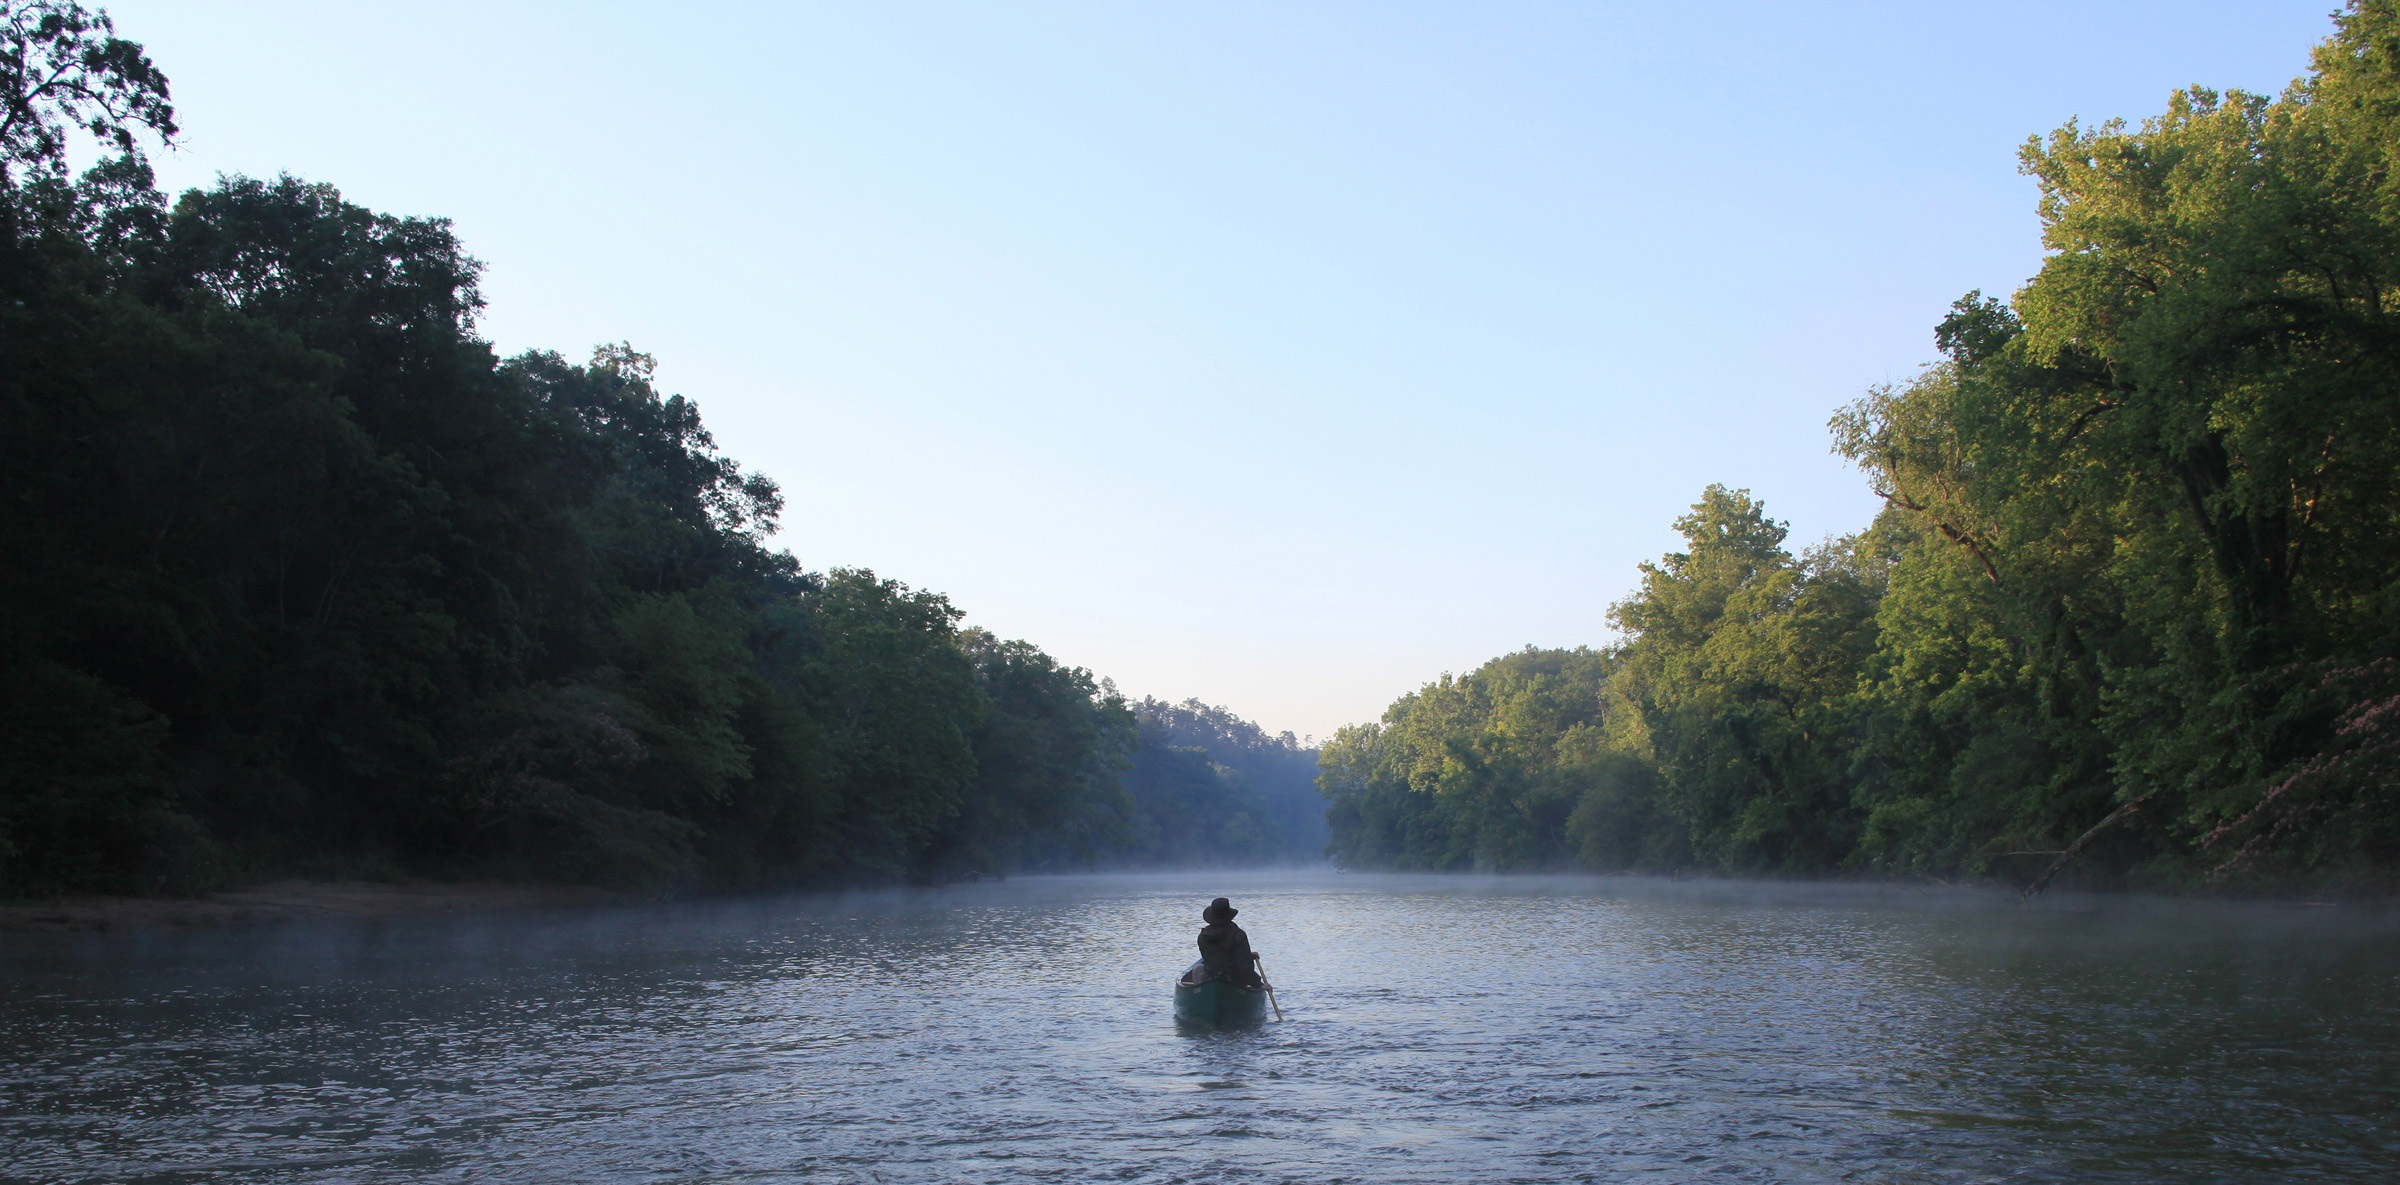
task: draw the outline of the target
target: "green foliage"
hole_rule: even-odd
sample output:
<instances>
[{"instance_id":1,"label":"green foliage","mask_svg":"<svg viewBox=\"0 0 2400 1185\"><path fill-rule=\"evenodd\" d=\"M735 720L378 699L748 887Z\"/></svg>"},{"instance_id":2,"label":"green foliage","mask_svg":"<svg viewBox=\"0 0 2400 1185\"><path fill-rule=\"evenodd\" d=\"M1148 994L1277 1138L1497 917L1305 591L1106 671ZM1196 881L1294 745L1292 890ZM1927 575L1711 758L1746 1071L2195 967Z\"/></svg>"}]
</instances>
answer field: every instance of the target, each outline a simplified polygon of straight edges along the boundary
<instances>
[{"instance_id":1,"label":"green foliage","mask_svg":"<svg viewBox=\"0 0 2400 1185\"><path fill-rule=\"evenodd\" d=\"M1136 741L1133 715L1113 689L1104 689L1086 669L1064 667L1029 643L1003 640L973 628L961 637L963 651L974 662L975 684L985 708L971 735L976 775L958 815L939 833L927 860L935 870L949 874L1006 872L1014 867L1093 863L1121 842L1126 799L1118 778Z\"/></svg>"},{"instance_id":2,"label":"green foliage","mask_svg":"<svg viewBox=\"0 0 2400 1185\"><path fill-rule=\"evenodd\" d=\"M2389 780L2393 663L2400 655L2400 323L2400 5L2377 0L2349 7L2306 78L2278 97L2186 89L2142 127L2069 125L2025 147L2022 167L2039 181L2046 262L2008 303L1969 293L1935 331L1944 360L1903 386L1875 390L1833 420L1835 450L1862 468L1888 507L1868 532L1792 557L1777 526L1744 494L1712 486L1679 526L1690 547L1642 570L1641 590L1614 609L1624 642L1595 659L1608 665L1590 727L1614 766L1573 776L1584 797L1564 832L1531 823L1540 776L1566 767L1564 756L1513 757L1504 745L1498 665L1402 699L1379 725L1346 731L1325 753L1338 852L1347 862L1407 867L1536 866L1565 838L1591 866L1682 865L1721 870L2025 877L2073 850L2092 876L2170 883L2230 875L2312 880L2386 877L2400 853L2400 803Z\"/></svg>"},{"instance_id":3,"label":"green foliage","mask_svg":"<svg viewBox=\"0 0 2400 1185\"><path fill-rule=\"evenodd\" d=\"M1785 531L1746 493L1712 486L1677 526L1690 548L1644 568L1641 590L1614 609L1614 620L1630 637L1612 695L1630 708L1647 743L1635 751L1659 763L1668 810L1687 827L1695 859L1730 870L1797 871L1827 867L1855 842L1856 823L1847 807L1842 756L1828 741L1845 731L1837 705L1872 642L1871 617L1884 573L1850 544L1834 545L1801 561L1782 548Z\"/></svg>"},{"instance_id":4,"label":"green foliage","mask_svg":"<svg viewBox=\"0 0 2400 1185\"><path fill-rule=\"evenodd\" d=\"M1060 858L1091 861L1122 840L1129 806L1118 780L1135 725L1116 695L1029 645L960 629L947 599L857 570L810 574L767 545L783 503L776 485L719 454L693 403L655 390L653 360L620 343L579 365L541 351L502 361L474 333L479 268L440 220L394 218L355 207L327 185L233 177L167 204L135 149L132 132L174 133L164 77L98 16L53 0L10 0L0 72L9 173L0 194L0 463L10 475L0 529L0 892L194 891L252 875L377 870L546 876L644 889L977 875ZM119 151L80 179L66 178L63 137L78 127Z\"/></svg>"},{"instance_id":5,"label":"green foliage","mask_svg":"<svg viewBox=\"0 0 2400 1185\"><path fill-rule=\"evenodd\" d=\"M1147 698L1132 708L1138 723L1138 746L1123 780L1128 796L1118 858L1143 867L1307 863L1322 859L1325 847L1324 804L1315 791L1316 753L1288 732L1273 736L1226 710L1191 699L1178 704Z\"/></svg>"},{"instance_id":6,"label":"green foliage","mask_svg":"<svg viewBox=\"0 0 2400 1185\"><path fill-rule=\"evenodd\" d=\"M1333 855L1338 863L1428 870L1540 868L1566 864L1579 850L1644 852L1643 840L1621 841L1604 833L1623 794L1622 769L1600 745L1608 710L1601 693L1620 663L1617 657L1587 650L1547 651L1529 649L1494 660L1464 677L1446 676L1392 705L1380 723L1346 727L1323 749L1320 785L1330 804ZM1567 824L1580 816L1582 824L1571 840Z\"/></svg>"}]
</instances>

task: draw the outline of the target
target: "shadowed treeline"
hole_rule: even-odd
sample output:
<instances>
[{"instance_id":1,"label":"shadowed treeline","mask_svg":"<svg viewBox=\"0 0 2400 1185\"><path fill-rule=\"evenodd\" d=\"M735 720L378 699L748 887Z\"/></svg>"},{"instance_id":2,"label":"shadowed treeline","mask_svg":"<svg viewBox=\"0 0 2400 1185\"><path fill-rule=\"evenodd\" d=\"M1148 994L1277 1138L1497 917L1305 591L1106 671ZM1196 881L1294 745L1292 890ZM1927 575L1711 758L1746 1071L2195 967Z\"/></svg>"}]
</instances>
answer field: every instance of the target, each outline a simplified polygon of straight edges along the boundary
<instances>
[{"instance_id":1,"label":"shadowed treeline","mask_svg":"<svg viewBox=\"0 0 2400 1185\"><path fill-rule=\"evenodd\" d=\"M1148 698L1134 707L1140 722L1140 744L1124 780L1137 808L1136 827L1127 839L1126 856L1146 866L1165 864L1232 866L1265 863L1319 863L1326 850L1325 806L1315 787L1317 751L1287 732L1271 737L1255 724L1194 699L1175 705Z\"/></svg>"},{"instance_id":2,"label":"shadowed treeline","mask_svg":"<svg viewBox=\"0 0 2400 1185\"><path fill-rule=\"evenodd\" d=\"M618 344L579 362L541 351L502 360L475 331L478 268L441 220L387 217L345 202L329 185L235 177L170 201L155 189L140 143L176 134L166 77L100 16L63 0L0 3L0 463L7 475L0 573L0 895L102 889L190 891L276 874L495 873L648 888L941 878L1068 862L1273 860L1311 841L1257 761L1309 755L1196 705L1136 712L1111 690L1027 644L964 628L946 598L859 570L812 573L767 545L783 502L775 484L720 455L693 403L655 388L651 358ZM106 158L79 176L65 162L76 137L96 138ZM1225 735L1199 742L1177 731L1186 717L1212 719Z\"/></svg>"},{"instance_id":3,"label":"shadowed treeline","mask_svg":"<svg viewBox=\"0 0 2400 1185\"><path fill-rule=\"evenodd\" d=\"M1833 419L1834 449L1862 469L1887 506L1868 530L1797 553L1748 492L1711 486L1678 526L1688 547L1642 569L1641 588L1612 611L1623 641L1604 650L1524 651L1429 685L1329 743L1323 757L1337 859L1357 867L1508 869L1545 866L2000 877L2038 887L2060 869L2115 882L2389 883L2400 840L2400 257L2400 4L2364 0L2340 15L2310 74L2279 97L2190 89L2141 127L2069 125L2024 147L2022 168L2040 182L2045 265L2009 302L1965 297L1935 331L1942 359L1907 384L1874 391Z\"/></svg>"}]
</instances>

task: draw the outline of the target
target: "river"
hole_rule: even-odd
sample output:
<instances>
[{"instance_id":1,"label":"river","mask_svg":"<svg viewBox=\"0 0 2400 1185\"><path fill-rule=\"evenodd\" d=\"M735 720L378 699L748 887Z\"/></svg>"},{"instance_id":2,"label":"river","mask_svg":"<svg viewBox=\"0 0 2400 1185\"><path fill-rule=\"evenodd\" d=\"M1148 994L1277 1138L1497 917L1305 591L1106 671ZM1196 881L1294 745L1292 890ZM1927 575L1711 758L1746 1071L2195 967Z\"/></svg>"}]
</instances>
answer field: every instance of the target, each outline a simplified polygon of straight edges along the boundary
<instances>
[{"instance_id":1,"label":"river","mask_svg":"<svg viewBox=\"0 0 2400 1185\"><path fill-rule=\"evenodd\" d=\"M2058 896L2030 904L1980 891L1579 878L1466 878L1246 873L1016 879L1003 884L583 911L107 935L0 934L0 1180L52 1182L724 1181L1529 1182L1615 1181L2140 1182L2400 1179L2400 916L2360 908ZM1249 1031L1178 1031L1169 982L1189 962L1201 904L1229 893L1277 985L1286 1018Z\"/></svg>"}]
</instances>

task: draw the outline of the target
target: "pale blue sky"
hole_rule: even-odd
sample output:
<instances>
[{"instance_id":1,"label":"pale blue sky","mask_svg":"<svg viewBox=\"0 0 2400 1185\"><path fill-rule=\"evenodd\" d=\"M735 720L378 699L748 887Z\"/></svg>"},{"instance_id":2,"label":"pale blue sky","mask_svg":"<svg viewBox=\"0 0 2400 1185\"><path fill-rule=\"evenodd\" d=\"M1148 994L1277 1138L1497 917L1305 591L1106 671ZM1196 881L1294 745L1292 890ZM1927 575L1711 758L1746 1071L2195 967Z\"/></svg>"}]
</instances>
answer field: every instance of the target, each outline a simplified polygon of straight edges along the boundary
<instances>
[{"instance_id":1,"label":"pale blue sky","mask_svg":"<svg viewBox=\"0 0 2400 1185\"><path fill-rule=\"evenodd\" d=\"M2073 116L2142 118L2184 83L2275 91L2304 70L2332 2L1926 4L782 5L119 2L106 7L169 73L188 140L160 169L171 187L287 170L390 213L445 215L488 269L486 333L506 352L627 340L659 357L663 385L697 399L725 451L782 482L791 500L781 541L811 567L860 566L949 594L977 623L1114 678L1128 693L1200 698L1320 738L1437 675L1521 646L1605 642L1605 610L1674 539L1669 523L1712 480L1752 488L1803 542L1864 526L1875 501L1826 447L1826 417L1871 384L1904 378L1932 356L1931 325L1968 288L2010 292L2039 265L2031 183L2014 172L2017 145Z\"/></svg>"}]
</instances>

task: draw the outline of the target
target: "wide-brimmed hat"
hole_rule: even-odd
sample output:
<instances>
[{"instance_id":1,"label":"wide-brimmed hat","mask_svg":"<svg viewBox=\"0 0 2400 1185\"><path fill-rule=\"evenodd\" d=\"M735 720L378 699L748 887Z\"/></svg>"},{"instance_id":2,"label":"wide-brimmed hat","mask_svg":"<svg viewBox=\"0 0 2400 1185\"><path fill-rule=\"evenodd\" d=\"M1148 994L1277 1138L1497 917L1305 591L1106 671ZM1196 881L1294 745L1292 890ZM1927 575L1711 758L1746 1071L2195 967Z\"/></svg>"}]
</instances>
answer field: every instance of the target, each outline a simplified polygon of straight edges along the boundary
<instances>
[{"instance_id":1,"label":"wide-brimmed hat","mask_svg":"<svg viewBox=\"0 0 2400 1185\"><path fill-rule=\"evenodd\" d=\"M1202 914L1204 921L1231 920L1239 911L1230 905L1228 898L1220 897L1215 899L1204 909Z\"/></svg>"}]
</instances>

